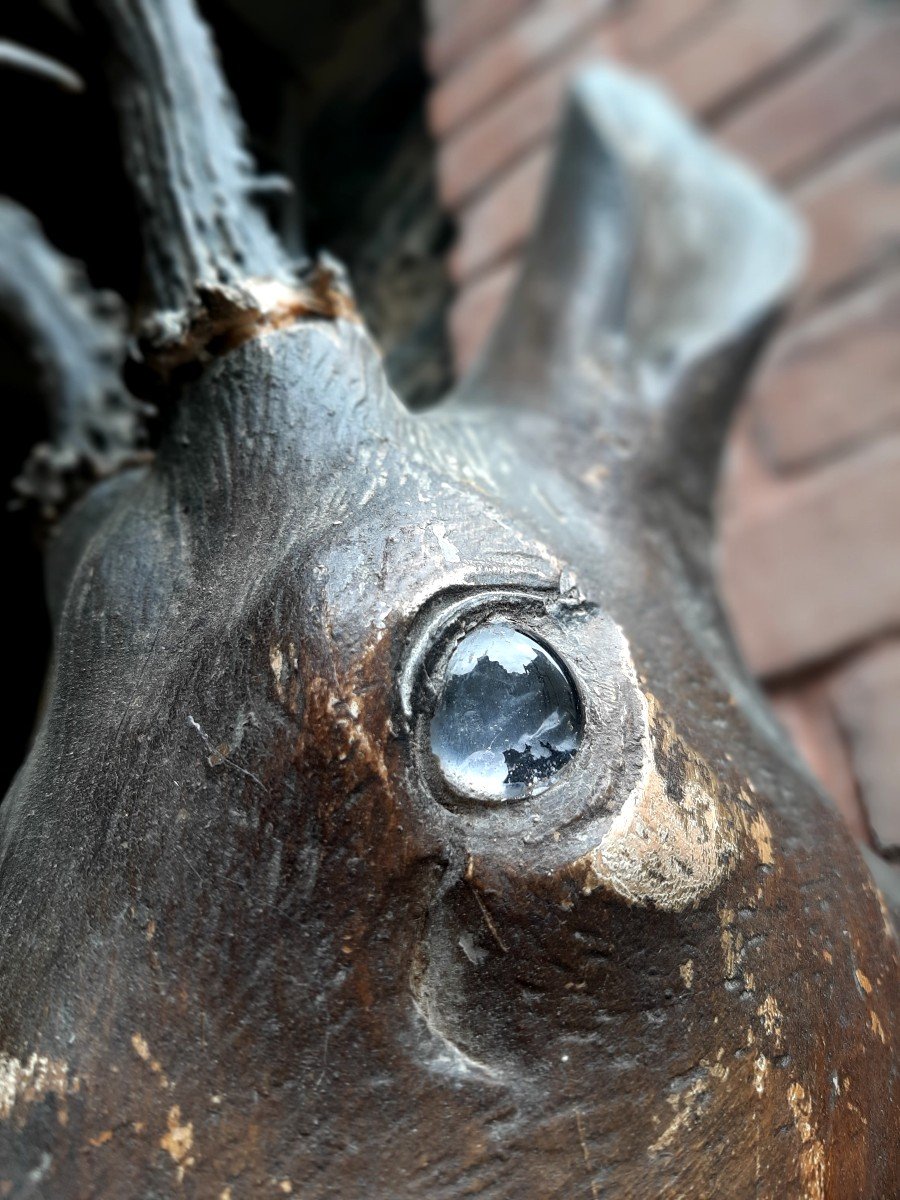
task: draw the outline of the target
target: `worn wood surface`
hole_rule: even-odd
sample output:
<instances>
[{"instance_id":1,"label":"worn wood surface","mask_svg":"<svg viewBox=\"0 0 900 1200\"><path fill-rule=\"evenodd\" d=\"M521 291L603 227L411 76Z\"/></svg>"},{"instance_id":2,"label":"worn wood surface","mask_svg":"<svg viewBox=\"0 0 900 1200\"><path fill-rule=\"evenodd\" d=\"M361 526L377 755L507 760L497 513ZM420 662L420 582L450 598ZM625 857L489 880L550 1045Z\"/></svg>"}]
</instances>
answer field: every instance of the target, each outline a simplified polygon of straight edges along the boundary
<instances>
[{"instance_id":1,"label":"worn wood surface","mask_svg":"<svg viewBox=\"0 0 900 1200\"><path fill-rule=\"evenodd\" d=\"M98 0L85 6L110 40L110 76L139 189L173 199L144 219L152 304L169 312L154 347L176 393L156 460L98 485L66 518L47 561L57 646L46 710L32 751L0 813L0 1185L13 1197L435 1197L741 1197L878 1198L896 1194L898 960L889 913L849 835L803 771L730 645L708 572L710 488L727 413L799 267L802 241L791 217L768 192L699 139L650 89L609 70L579 85L544 219L509 313L481 370L438 408L414 415L393 394L338 274L295 267L257 223L245 178L229 174L238 136L204 36L186 0ZM442 656L468 629L501 615L552 645L576 681L584 714L584 744L549 792L500 807L462 803L434 781L425 736ZM169 147L193 138L232 234L202 240L208 197L170 173ZM186 58L167 42L173 30L196 54L190 69L211 86L180 92Z\"/></svg>"}]
</instances>

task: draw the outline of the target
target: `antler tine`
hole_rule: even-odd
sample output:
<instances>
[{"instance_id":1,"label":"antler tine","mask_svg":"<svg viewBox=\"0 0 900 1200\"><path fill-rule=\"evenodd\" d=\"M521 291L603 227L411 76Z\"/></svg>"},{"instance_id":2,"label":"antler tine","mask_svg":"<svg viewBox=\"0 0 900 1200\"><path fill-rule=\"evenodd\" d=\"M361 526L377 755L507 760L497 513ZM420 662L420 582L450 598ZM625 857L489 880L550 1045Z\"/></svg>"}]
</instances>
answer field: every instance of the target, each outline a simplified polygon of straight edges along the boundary
<instances>
[{"instance_id":1,"label":"antler tine","mask_svg":"<svg viewBox=\"0 0 900 1200\"><path fill-rule=\"evenodd\" d=\"M93 291L78 264L62 256L46 241L33 215L9 200L0 200L0 311L17 332L41 372L50 438L34 448L13 488L21 499L36 501L50 518L89 481L108 475L141 459L141 406L125 391L120 372L127 351L123 305L113 293Z\"/></svg>"},{"instance_id":2,"label":"antler tine","mask_svg":"<svg viewBox=\"0 0 900 1200\"><path fill-rule=\"evenodd\" d=\"M171 358L191 358L208 341L253 321L274 304L283 304L294 278L294 266L251 198L257 184L254 166L243 145L240 119L218 64L211 38L190 0L84 0L83 17L101 29L108 37L110 89L119 116L126 168L136 192L145 245L149 298L156 311L152 340Z\"/></svg>"},{"instance_id":3,"label":"antler tine","mask_svg":"<svg viewBox=\"0 0 900 1200\"><path fill-rule=\"evenodd\" d=\"M84 88L84 83L80 76L70 68L50 57L6 39L0 39L0 67L8 67L41 77L71 92L81 92Z\"/></svg>"}]
</instances>

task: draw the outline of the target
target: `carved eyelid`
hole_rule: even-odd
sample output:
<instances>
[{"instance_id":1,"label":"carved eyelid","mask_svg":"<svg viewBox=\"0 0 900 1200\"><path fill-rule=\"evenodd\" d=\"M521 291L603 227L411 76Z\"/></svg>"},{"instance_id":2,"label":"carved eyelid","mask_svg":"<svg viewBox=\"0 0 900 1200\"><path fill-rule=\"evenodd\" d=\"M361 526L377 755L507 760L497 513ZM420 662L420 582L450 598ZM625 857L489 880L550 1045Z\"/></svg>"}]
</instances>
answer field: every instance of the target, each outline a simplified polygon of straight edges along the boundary
<instances>
[{"instance_id":1,"label":"carved eyelid","mask_svg":"<svg viewBox=\"0 0 900 1200\"><path fill-rule=\"evenodd\" d=\"M644 706L625 636L609 615L582 596L561 596L558 590L509 587L446 593L431 600L411 629L397 675L398 697L394 712L407 747L411 791L453 842L461 837L467 853L518 864L516 869L554 870L574 861L599 842L643 770ZM474 797L451 787L431 751L430 723L450 654L471 631L504 623L534 640L558 661L577 693L579 724L577 750L544 787L510 799Z\"/></svg>"},{"instance_id":2,"label":"carved eyelid","mask_svg":"<svg viewBox=\"0 0 900 1200\"><path fill-rule=\"evenodd\" d=\"M455 630L466 630L493 615L504 613L539 613L560 596L557 588L526 588L512 586L475 588L438 593L429 600L412 625L397 678L400 711L410 726L418 715L416 700L422 677L437 648Z\"/></svg>"}]
</instances>

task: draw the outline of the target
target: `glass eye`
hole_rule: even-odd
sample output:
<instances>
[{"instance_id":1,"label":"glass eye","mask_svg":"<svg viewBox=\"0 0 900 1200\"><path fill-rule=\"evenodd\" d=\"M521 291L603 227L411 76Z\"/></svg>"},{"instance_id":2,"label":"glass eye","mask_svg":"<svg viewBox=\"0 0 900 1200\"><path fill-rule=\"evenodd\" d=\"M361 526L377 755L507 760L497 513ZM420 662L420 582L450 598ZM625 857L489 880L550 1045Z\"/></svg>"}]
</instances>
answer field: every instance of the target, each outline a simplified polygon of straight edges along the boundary
<instances>
[{"instance_id":1,"label":"glass eye","mask_svg":"<svg viewBox=\"0 0 900 1200\"><path fill-rule=\"evenodd\" d=\"M575 688L563 665L542 644L506 623L490 623L466 635L450 655L430 729L431 750L448 784L459 793L484 800L511 800L545 791L576 751L581 733L580 706Z\"/></svg>"}]
</instances>

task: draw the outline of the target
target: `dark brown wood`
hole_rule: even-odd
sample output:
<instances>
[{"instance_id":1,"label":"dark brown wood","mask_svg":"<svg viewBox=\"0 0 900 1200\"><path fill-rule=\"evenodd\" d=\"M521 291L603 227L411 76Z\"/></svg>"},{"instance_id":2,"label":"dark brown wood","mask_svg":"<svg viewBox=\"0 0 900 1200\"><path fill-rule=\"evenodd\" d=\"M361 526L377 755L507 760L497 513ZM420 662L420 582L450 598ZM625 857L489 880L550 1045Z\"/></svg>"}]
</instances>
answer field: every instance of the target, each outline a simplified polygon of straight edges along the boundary
<instances>
[{"instance_id":1,"label":"dark brown wood","mask_svg":"<svg viewBox=\"0 0 900 1200\"><path fill-rule=\"evenodd\" d=\"M237 136L209 56L190 59L168 40L205 45L187 0L98 0L90 6L111 39L112 77L139 189L172 199L144 216L155 303L173 307L165 327L206 369L181 387L155 461L97 485L62 524L47 561L58 648L45 713L31 753L0 813L0 1187L15 1197L377 1198L729 1197L881 1200L896 1194L898 957L889 912L853 842L801 767L730 645L708 573L710 495L726 415L798 270L802 237L781 203L702 140L646 85L601 69L577 87L544 219L507 318L482 366L457 394L426 414L413 414L389 391L377 353L333 274L298 275L256 226L240 179L216 170L216 204L237 215L227 242L166 215L206 211L162 149L189 132L207 164ZM426 738L443 660L465 631L501 615L553 647L576 681L584 714L584 743L548 792L498 807L463 801L436 780ZM220 274L236 306L212 311ZM233 245L252 236L245 280ZM210 86L182 87L190 61ZM156 88L180 101L147 110Z\"/></svg>"}]
</instances>

